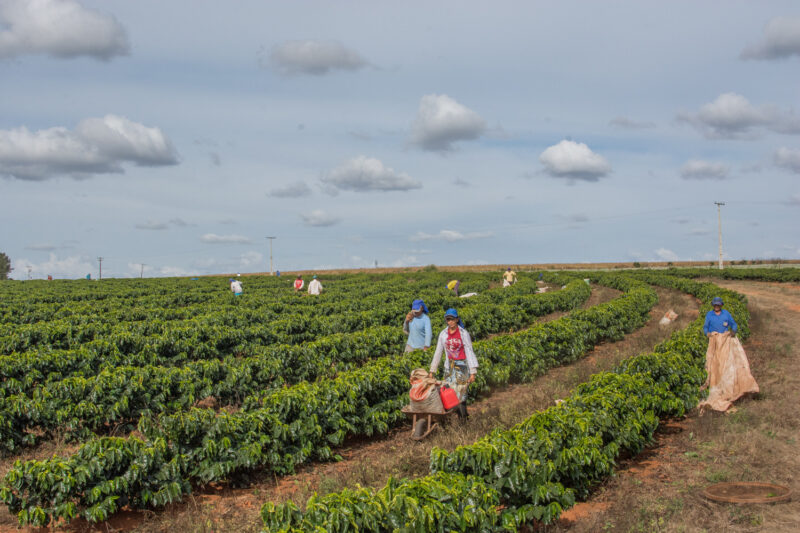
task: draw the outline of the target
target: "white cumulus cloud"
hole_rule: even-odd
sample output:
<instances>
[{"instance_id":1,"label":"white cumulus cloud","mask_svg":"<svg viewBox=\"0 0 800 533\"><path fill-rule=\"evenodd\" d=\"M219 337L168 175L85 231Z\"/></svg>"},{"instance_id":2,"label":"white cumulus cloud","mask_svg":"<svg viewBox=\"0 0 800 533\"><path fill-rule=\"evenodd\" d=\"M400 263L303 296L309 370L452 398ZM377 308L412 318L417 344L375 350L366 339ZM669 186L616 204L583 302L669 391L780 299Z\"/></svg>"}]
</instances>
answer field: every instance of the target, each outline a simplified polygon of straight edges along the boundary
<instances>
[{"instance_id":1,"label":"white cumulus cloud","mask_svg":"<svg viewBox=\"0 0 800 533\"><path fill-rule=\"evenodd\" d=\"M212 244L251 244L252 240L249 238L244 236L232 234L233 235L218 235L213 233L209 233L202 236L200 240L205 243Z\"/></svg>"},{"instance_id":2,"label":"white cumulus cloud","mask_svg":"<svg viewBox=\"0 0 800 533\"><path fill-rule=\"evenodd\" d=\"M333 70L355 71L367 65L367 61L357 52L335 41L305 40L295 40L285 42L275 46L270 53L269 61L281 74L288 75L306 74L311 75L324 75Z\"/></svg>"},{"instance_id":3,"label":"white cumulus cloud","mask_svg":"<svg viewBox=\"0 0 800 533\"><path fill-rule=\"evenodd\" d=\"M411 237L410 236L410 241L442 240L448 242L456 242L460 241L492 237L493 233L489 231L479 232L463 233L453 230L444 229L435 234L431 234L423 232L419 232Z\"/></svg>"},{"instance_id":4,"label":"white cumulus cloud","mask_svg":"<svg viewBox=\"0 0 800 533\"><path fill-rule=\"evenodd\" d=\"M74 0L1 0L0 5L0 57L14 57L27 54L46 54L60 58L71 58L79 56L89 56L101 60L108 60L117 55L126 55L129 51L129 45L125 29L114 17L84 7Z\"/></svg>"},{"instance_id":5,"label":"white cumulus cloud","mask_svg":"<svg viewBox=\"0 0 800 533\"><path fill-rule=\"evenodd\" d=\"M584 143L579 143L569 140L563 140L557 144L549 147L540 154L539 160L543 164L545 172L554 177L595 182L606 175L611 171L611 165L604 157L594 152Z\"/></svg>"},{"instance_id":6,"label":"white cumulus cloud","mask_svg":"<svg viewBox=\"0 0 800 533\"><path fill-rule=\"evenodd\" d=\"M300 181L300 182L293 183L282 187L274 188L268 193L268 196L280 198L298 198L310 196L312 192L311 188L304 182Z\"/></svg>"},{"instance_id":7,"label":"white cumulus cloud","mask_svg":"<svg viewBox=\"0 0 800 533\"><path fill-rule=\"evenodd\" d=\"M107 115L102 118L91 118L83 120L76 128L75 133L102 154L114 160L135 162L139 166L156 166L176 163L174 149L169 141L160 129L146 126L132 121L124 117L112 115Z\"/></svg>"},{"instance_id":8,"label":"white cumulus cloud","mask_svg":"<svg viewBox=\"0 0 800 533\"><path fill-rule=\"evenodd\" d=\"M60 258L54 253L50 253L48 259L42 262L38 262L32 261L26 258L12 259L12 277L19 280L27 279L29 266L31 278L42 279L50 275L57 279L69 278L67 279L82 278L91 273L92 278L97 276L98 268L98 264L84 257L78 256L73 256L64 258Z\"/></svg>"},{"instance_id":9,"label":"white cumulus cloud","mask_svg":"<svg viewBox=\"0 0 800 533\"><path fill-rule=\"evenodd\" d=\"M683 112L679 113L676 118L680 122L687 122L707 138L712 139L752 139L757 137L760 129L765 129L776 133L787 134L800 134L800 119L791 108L783 110L772 104L757 106L750 103L744 96L734 93L723 93L714 101L703 105L697 113Z\"/></svg>"},{"instance_id":10,"label":"white cumulus cloud","mask_svg":"<svg viewBox=\"0 0 800 533\"><path fill-rule=\"evenodd\" d=\"M740 58L745 59L766 60L787 58L793 55L800 56L800 17L781 16L772 19L765 25L763 40L757 44L746 47L741 53Z\"/></svg>"},{"instance_id":11,"label":"white cumulus cloud","mask_svg":"<svg viewBox=\"0 0 800 533\"><path fill-rule=\"evenodd\" d=\"M393 169L385 166L380 160L361 155L347 161L321 178L326 190L348 190L358 192L369 192L378 191L382 192L397 191L404 191L421 188L423 184L404 173L397 172Z\"/></svg>"},{"instance_id":12,"label":"white cumulus cloud","mask_svg":"<svg viewBox=\"0 0 800 533\"><path fill-rule=\"evenodd\" d=\"M478 139L487 129L485 120L475 112L446 95L429 94L422 97L416 117L412 127L411 138L411 144L425 150L442 152L453 151L453 143L459 141Z\"/></svg>"},{"instance_id":13,"label":"white cumulus cloud","mask_svg":"<svg viewBox=\"0 0 800 533\"><path fill-rule=\"evenodd\" d=\"M729 167L721 163L712 162L695 159L691 159L684 164L680 171L682 179L691 179L698 180L711 179L722 180L727 178L730 170Z\"/></svg>"},{"instance_id":14,"label":"white cumulus cloud","mask_svg":"<svg viewBox=\"0 0 800 533\"><path fill-rule=\"evenodd\" d=\"M411 266L415 266L420 264L420 260L416 256L412 255L405 255L391 262L390 266L394 268L399 268Z\"/></svg>"},{"instance_id":15,"label":"white cumulus cloud","mask_svg":"<svg viewBox=\"0 0 800 533\"><path fill-rule=\"evenodd\" d=\"M774 163L779 167L790 171L794 173L800 174L800 149L791 149L784 147L780 147L775 153L773 157Z\"/></svg>"},{"instance_id":16,"label":"white cumulus cloud","mask_svg":"<svg viewBox=\"0 0 800 533\"><path fill-rule=\"evenodd\" d=\"M96 174L123 172L122 163L132 163L139 166L160 166L177 164L178 156L171 142L159 128L146 126L115 115L107 115L103 118L89 118L79 123L73 132L60 126L33 132L24 127L8 130L0 130L0 174L23 180L39 181L63 175L79 178L83 178Z\"/></svg>"},{"instance_id":17,"label":"white cumulus cloud","mask_svg":"<svg viewBox=\"0 0 800 533\"><path fill-rule=\"evenodd\" d=\"M301 214L300 216L306 226L315 227L327 227L332 226L340 222L341 219L322 210L314 210L307 214Z\"/></svg>"},{"instance_id":18,"label":"white cumulus cloud","mask_svg":"<svg viewBox=\"0 0 800 533\"><path fill-rule=\"evenodd\" d=\"M668 249L664 248L660 248L655 251L656 256L662 261L679 261L678 255L674 252Z\"/></svg>"},{"instance_id":19,"label":"white cumulus cloud","mask_svg":"<svg viewBox=\"0 0 800 533\"><path fill-rule=\"evenodd\" d=\"M160 277L186 277L194 275L198 273L185 269L181 267L173 266L163 266L158 269L158 273Z\"/></svg>"}]
</instances>

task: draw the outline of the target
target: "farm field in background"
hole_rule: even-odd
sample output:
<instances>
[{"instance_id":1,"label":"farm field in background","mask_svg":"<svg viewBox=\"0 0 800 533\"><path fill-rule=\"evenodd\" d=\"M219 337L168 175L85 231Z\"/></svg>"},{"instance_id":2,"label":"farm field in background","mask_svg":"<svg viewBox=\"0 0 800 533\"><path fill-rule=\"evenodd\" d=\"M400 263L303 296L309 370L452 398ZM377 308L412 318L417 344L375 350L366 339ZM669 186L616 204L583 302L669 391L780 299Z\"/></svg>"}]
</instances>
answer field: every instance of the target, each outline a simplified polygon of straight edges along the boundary
<instances>
[{"instance_id":1,"label":"farm field in background","mask_svg":"<svg viewBox=\"0 0 800 533\"><path fill-rule=\"evenodd\" d=\"M524 385L561 365L575 362L600 343L617 342L647 323L658 298L683 293L702 298L720 288L691 278L715 276L797 282L797 269L733 269L720 272L706 267L663 271L636 269L624 272L520 272L520 281L510 289L499 287L499 269L491 272L426 269L391 273L322 273L324 292L318 297L291 291L292 277L242 276L246 293L236 298L228 289L227 278L6 282L0 284L0 393L2 472L5 476L0 497L16 516L0 522L11 528L15 519L38 526L56 520L61 527L86 528L134 509L162 510L210 487L254 486L265 477L278 479L314 465L341 460L340 451L356 442L379 441L405 421L398 410L405 402L409 369L428 366L431 353L403 354L402 319L414 298L423 298L430 309L435 333L444 326L443 309L457 307L473 337L481 368L470 395L484 399L512 384ZM434 522L457 519L458 510L425 498L445 490L455 502L467 496L483 503L448 527L510 529L536 521L550 522L611 472L620 453L636 453L651 442L660 417L682 416L696 404L703 372L694 321L655 348L655 354L610 367L612 374L592 379L567 398L561 412L549 410L509 429L460 452L432 450L431 473L419 472L415 481L375 483L375 490L412 495ZM260 527L307 527L341 513L356 516L380 493L352 493L333 486L335 500L325 500L326 519L290 502L264 505ZM548 432L558 444L549 449L507 448L508 453L486 455L486 445L502 448L529 428ZM532 473L520 457L558 458L553 467ZM456 277L461 280L460 292L479 295L460 299L443 286ZM635 401L607 402L610 390L629 390ZM591 421L610 408L601 429ZM359 528L380 518L362 515ZM585 419L589 427L572 426L572 420ZM582 465L589 456L595 465L588 471ZM600 302L593 293L610 290ZM740 311L732 292L732 310Z\"/></svg>"}]
</instances>

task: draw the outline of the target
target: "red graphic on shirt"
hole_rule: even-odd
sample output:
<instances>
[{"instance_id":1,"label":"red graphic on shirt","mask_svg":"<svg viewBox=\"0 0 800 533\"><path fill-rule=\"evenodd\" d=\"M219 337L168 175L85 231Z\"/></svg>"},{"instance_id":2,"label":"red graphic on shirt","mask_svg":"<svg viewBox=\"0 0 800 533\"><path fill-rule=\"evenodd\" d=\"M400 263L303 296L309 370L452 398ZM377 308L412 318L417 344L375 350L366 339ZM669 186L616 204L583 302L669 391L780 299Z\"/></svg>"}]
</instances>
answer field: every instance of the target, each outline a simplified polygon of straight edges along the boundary
<instances>
[{"instance_id":1,"label":"red graphic on shirt","mask_svg":"<svg viewBox=\"0 0 800 533\"><path fill-rule=\"evenodd\" d=\"M460 330L456 329L455 333L451 333L448 329L447 339L445 341L445 350L449 359L454 360L462 360L466 359L463 342L460 334Z\"/></svg>"}]
</instances>

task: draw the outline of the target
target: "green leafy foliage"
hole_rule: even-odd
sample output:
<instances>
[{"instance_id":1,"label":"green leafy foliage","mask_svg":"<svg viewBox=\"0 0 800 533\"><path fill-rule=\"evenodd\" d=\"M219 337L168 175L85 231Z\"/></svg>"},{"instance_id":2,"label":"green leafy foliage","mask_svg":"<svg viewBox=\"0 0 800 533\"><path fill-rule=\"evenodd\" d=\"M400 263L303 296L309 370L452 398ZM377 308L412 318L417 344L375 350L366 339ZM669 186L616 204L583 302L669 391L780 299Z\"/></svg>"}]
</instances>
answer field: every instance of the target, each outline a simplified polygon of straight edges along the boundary
<instances>
[{"instance_id":1,"label":"green leafy foliage","mask_svg":"<svg viewBox=\"0 0 800 533\"><path fill-rule=\"evenodd\" d=\"M501 523L513 529L532 519L548 524L579 497L585 496L593 485L612 472L616 459L623 451L632 454L639 452L651 439L660 417L680 416L701 399L700 386L706 377L703 368L706 340L702 333L702 318L698 318L683 331L677 332L656 347L653 353L639 355L622 362L613 372L599 373L581 385L560 404L534 415L507 431L496 430L472 445L459 447L451 452L435 448L431 455L431 475L413 482L424 483L441 474L464 475L474 480L471 486L482 484L496 491L504 508L501 512ZM367 531L383 531L371 526L380 522L389 511L378 506L376 493L362 493L357 506L352 506L348 491L325 496L327 515L316 513L316 498L311 498L304 514L290 504L279 506L267 502L262 509L262 520L271 531L308 531L329 529L331 525L326 516L338 514L345 508L356 523L361 523L362 510L370 510L370 526L362 528ZM730 302L729 308L741 326L746 330L748 316L742 297L709 284L696 283L689 280L671 280L668 276L648 273L648 282L668 286L678 285L705 301L710 300L709 294L721 295ZM492 502L486 510L497 509L497 504Z\"/></svg>"}]
</instances>

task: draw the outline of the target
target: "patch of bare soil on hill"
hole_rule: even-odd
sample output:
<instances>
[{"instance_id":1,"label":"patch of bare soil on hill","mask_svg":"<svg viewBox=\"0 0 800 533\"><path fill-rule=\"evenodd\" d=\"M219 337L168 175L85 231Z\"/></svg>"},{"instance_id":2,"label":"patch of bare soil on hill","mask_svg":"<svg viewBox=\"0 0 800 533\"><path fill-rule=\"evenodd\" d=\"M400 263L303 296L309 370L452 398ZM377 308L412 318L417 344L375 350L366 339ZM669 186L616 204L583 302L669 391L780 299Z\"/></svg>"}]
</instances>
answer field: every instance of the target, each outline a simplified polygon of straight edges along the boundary
<instances>
[{"instance_id":1,"label":"patch of bare soil on hill","mask_svg":"<svg viewBox=\"0 0 800 533\"><path fill-rule=\"evenodd\" d=\"M547 408L593 374L610 368L623 359L649 349L697 317L699 304L693 297L673 291L656 288L660 301L650 313L650 319L646 325L619 342L601 344L581 360L571 365L554 369L531 383L513 385L497 391L469 406L470 418L464 425L456 421L436 431L428 438L419 442L410 440L411 424L404 425L379 438L352 442L349 447L337 450L344 460L333 463L319 463L298 467L298 474L277 478L256 477L247 489L237 489L225 484L213 484L197 491L182 502L157 513L146 511L125 511L116 515L108 522L92 526L76 519L65 531L213 532L253 532L262 530L259 510L265 501L281 502L292 501L301 508L313 493L323 494L359 485L378 488L384 485L389 476L416 477L428 474L430 450L435 446L450 449L462 444L470 444L497 427L506 428L520 422L536 411ZM590 307L612 299L620 293L609 288L593 286L592 295L583 307ZM679 314L678 319L667 327L659 326L658 321L671 308ZM4 509L0 515L0 532L10 531L14 520ZM555 320L566 313L555 313L539 320Z\"/></svg>"},{"instance_id":2,"label":"patch of bare soil on hill","mask_svg":"<svg viewBox=\"0 0 800 533\"><path fill-rule=\"evenodd\" d=\"M628 532L800 532L800 457L797 452L800 439L800 352L800 286L759 282L733 282L714 280L716 284L738 291L748 297L752 335L744 344L753 374L762 391L755 398L739 400L728 414L690 412L686 418L663 425L658 431L654 445L638 456L621 464L616 476L600 486L589 500L566 512L558 524L539 528L543 531L572 533L604 531ZM794 494L790 503L770 504L728 504L709 501L701 495L703 488L715 483L738 481L765 482L788 486Z\"/></svg>"}]
</instances>

